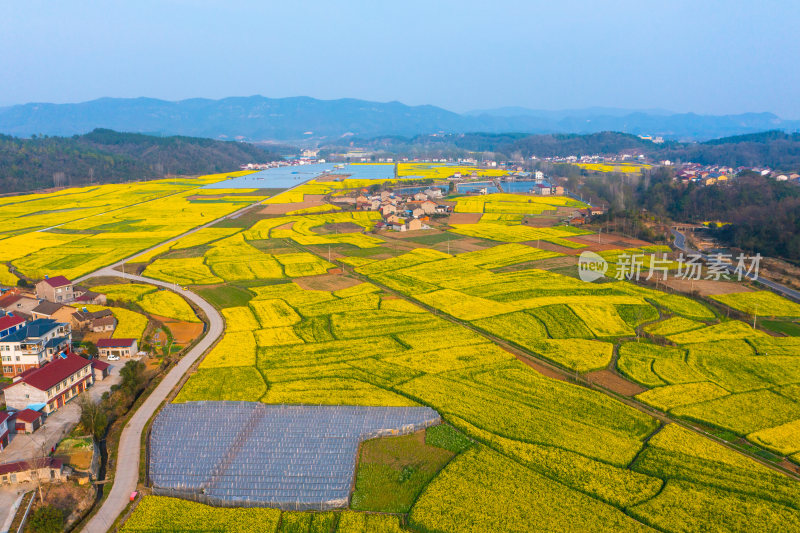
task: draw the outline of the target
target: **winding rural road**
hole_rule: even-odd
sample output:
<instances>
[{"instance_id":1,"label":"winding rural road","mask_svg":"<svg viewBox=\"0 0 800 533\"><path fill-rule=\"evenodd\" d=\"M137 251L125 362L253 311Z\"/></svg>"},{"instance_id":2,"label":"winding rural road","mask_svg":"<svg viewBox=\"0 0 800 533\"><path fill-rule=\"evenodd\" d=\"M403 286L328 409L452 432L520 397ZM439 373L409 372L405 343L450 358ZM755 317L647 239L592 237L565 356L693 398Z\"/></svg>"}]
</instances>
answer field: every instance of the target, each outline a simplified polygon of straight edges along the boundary
<instances>
[{"instance_id":1,"label":"winding rural road","mask_svg":"<svg viewBox=\"0 0 800 533\"><path fill-rule=\"evenodd\" d=\"M780 294L796 301L800 301L800 291L792 289L786 286L762 277L746 274L747 279L761 284ZM685 234L671 227L671 231L674 237L674 243L675 247L684 252L690 254L699 254L704 261L708 261L712 259L709 255L705 254L693 249L687 244ZM734 272L734 266L728 266L727 270L732 273Z\"/></svg>"},{"instance_id":2,"label":"winding rural road","mask_svg":"<svg viewBox=\"0 0 800 533\"><path fill-rule=\"evenodd\" d=\"M199 307L208 316L208 327L205 335L167 374L156 388L135 412L123 430L120 439L113 485L109 495L99 510L86 525L84 531L91 533L103 533L109 530L114 522L127 506L131 492L135 490L138 482L141 441L142 434L147 422L194 363L205 353L224 331L224 320L215 308L195 293L188 291L182 291L182 295ZM141 276L121 273L109 266L96 272L91 276L115 276L160 286L168 289L172 288L173 284Z\"/></svg>"},{"instance_id":3,"label":"winding rural road","mask_svg":"<svg viewBox=\"0 0 800 533\"><path fill-rule=\"evenodd\" d=\"M175 284L137 275L120 272L114 269L135 257L213 225L225 219L235 219L249 209L264 202L260 200L231 213L202 225L94 272L86 275L73 282L78 283L92 277L113 276L155 285L175 291L197 305L208 316L208 322L204 337L167 374L155 389L136 411L123 429L120 439L112 488L108 496L100 508L82 530L89 533L104 533L108 531L129 503L130 495L137 487L139 475L139 464L141 452L141 437L147 422L190 368L216 341L224 331L224 320L214 307L198 295L190 291L177 291ZM285 192L300 186L314 178L310 178L281 191Z\"/></svg>"}]
</instances>

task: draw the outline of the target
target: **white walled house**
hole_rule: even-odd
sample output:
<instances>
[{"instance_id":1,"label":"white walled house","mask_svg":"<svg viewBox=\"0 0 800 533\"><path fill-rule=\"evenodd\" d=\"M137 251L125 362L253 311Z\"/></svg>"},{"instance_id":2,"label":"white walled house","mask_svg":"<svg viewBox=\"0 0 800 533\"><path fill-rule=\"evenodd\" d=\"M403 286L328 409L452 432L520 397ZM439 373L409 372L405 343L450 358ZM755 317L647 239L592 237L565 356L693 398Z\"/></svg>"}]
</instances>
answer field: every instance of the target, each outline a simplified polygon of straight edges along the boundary
<instances>
[{"instance_id":1,"label":"white walled house","mask_svg":"<svg viewBox=\"0 0 800 533\"><path fill-rule=\"evenodd\" d=\"M94 383L94 375L90 361L78 355L68 352L57 357L51 362L40 368L32 369L15 378L14 382L4 390L7 405L13 409L22 410L33 404L45 404L44 412L49 414L62 407L69 401L83 392Z\"/></svg>"},{"instance_id":2,"label":"white walled house","mask_svg":"<svg viewBox=\"0 0 800 533\"><path fill-rule=\"evenodd\" d=\"M0 358L2 362L3 377L14 377L28 370L40 367L45 363L52 360L54 355L70 348L72 337L70 324L64 323L51 319L38 319L26 324L12 333L0 338Z\"/></svg>"},{"instance_id":3,"label":"white walled house","mask_svg":"<svg viewBox=\"0 0 800 533\"><path fill-rule=\"evenodd\" d=\"M101 339L97 341L96 345L101 356L106 357L113 355L121 357L132 357L136 355L138 351L137 339L127 338L110 338L108 339Z\"/></svg>"}]
</instances>

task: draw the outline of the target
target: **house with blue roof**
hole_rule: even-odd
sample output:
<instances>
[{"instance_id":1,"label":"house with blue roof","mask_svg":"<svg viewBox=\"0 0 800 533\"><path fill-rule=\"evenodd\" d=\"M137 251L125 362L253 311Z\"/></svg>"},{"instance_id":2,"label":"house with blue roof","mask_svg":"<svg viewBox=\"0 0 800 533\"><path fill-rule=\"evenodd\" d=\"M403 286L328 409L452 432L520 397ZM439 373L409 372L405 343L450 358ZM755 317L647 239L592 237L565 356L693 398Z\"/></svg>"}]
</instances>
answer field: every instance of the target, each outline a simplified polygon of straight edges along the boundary
<instances>
[{"instance_id":1,"label":"house with blue roof","mask_svg":"<svg viewBox=\"0 0 800 533\"><path fill-rule=\"evenodd\" d=\"M70 349L72 338L71 327L69 323L60 322L53 319L41 318L29 322L6 336L0 338L0 359L2 359L3 377L14 377L28 370L40 367L46 363L53 360L53 356Z\"/></svg>"}]
</instances>

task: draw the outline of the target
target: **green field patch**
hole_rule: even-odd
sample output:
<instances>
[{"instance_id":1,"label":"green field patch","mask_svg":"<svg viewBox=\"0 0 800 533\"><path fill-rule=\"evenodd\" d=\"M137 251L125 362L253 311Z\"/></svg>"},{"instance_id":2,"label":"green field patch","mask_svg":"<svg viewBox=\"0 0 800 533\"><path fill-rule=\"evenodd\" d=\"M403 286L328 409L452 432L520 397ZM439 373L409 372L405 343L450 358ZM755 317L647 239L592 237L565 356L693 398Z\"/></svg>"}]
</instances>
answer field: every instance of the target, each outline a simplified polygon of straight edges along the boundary
<instances>
[{"instance_id":1,"label":"green field patch","mask_svg":"<svg viewBox=\"0 0 800 533\"><path fill-rule=\"evenodd\" d=\"M407 513L422 490L454 455L453 452L427 444L424 430L413 434L397 437L387 437L368 440L361 443L359 452L354 491L352 495L350 507L355 510L397 513Z\"/></svg>"}]
</instances>

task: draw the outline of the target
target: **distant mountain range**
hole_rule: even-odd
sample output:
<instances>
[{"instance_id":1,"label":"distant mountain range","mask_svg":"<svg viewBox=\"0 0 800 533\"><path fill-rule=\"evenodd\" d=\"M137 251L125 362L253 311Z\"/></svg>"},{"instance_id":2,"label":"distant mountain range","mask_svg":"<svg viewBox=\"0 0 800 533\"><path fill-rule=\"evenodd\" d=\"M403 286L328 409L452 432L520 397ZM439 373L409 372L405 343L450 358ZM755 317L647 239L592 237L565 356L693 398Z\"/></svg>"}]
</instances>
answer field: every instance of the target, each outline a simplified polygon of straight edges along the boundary
<instances>
[{"instance_id":1,"label":"distant mountain range","mask_svg":"<svg viewBox=\"0 0 800 533\"><path fill-rule=\"evenodd\" d=\"M251 96L214 100L197 98L173 102L149 98L105 98L77 104L32 103L0 108L0 133L18 136L82 134L100 128L157 135L183 135L227 140L330 141L350 136L365 138L389 135L412 136L421 134L482 132L489 133L514 132L533 134L558 133L594 133L604 131L616 131L639 135L650 135L679 140L700 140L753 133L767 130L800 131L800 121L785 120L771 113L751 113L717 116L688 113L677 114L662 110L641 111L607 108L594 108L558 111L544 111L513 107L476 111L460 114L434 106L410 106L397 102L380 103L354 99L321 100L308 97L274 98Z\"/></svg>"}]
</instances>

